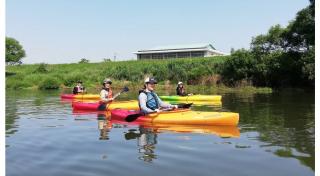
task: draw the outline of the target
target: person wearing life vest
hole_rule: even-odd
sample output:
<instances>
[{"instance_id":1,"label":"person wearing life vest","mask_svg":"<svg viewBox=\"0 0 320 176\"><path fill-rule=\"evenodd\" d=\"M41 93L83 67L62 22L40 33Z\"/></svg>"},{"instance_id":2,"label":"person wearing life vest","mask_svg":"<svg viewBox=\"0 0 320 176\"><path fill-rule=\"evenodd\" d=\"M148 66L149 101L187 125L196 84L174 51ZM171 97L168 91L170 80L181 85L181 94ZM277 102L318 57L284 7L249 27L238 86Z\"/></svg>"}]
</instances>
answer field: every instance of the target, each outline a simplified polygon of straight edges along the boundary
<instances>
[{"instance_id":1,"label":"person wearing life vest","mask_svg":"<svg viewBox=\"0 0 320 176\"><path fill-rule=\"evenodd\" d=\"M153 78L148 77L148 78L145 79L144 89L139 91L139 105L141 112L147 114L155 112L161 112L160 108L178 108L178 106L169 104L163 102L154 91L155 89L155 84L157 84L157 81Z\"/></svg>"},{"instance_id":2,"label":"person wearing life vest","mask_svg":"<svg viewBox=\"0 0 320 176\"><path fill-rule=\"evenodd\" d=\"M185 89L183 85L183 82L179 81L177 86L176 91L177 95L182 96L187 96L192 95L194 94L190 94L186 93Z\"/></svg>"},{"instance_id":3,"label":"person wearing life vest","mask_svg":"<svg viewBox=\"0 0 320 176\"><path fill-rule=\"evenodd\" d=\"M112 82L111 80L107 78L107 79L104 80L102 89L100 93L100 102L105 103L109 103L114 100L113 97L111 86Z\"/></svg>"},{"instance_id":4,"label":"person wearing life vest","mask_svg":"<svg viewBox=\"0 0 320 176\"><path fill-rule=\"evenodd\" d=\"M77 80L77 84L73 89L73 94L85 93L83 92L85 92L85 88L86 87L82 86L82 82L80 79L78 82Z\"/></svg>"}]
</instances>

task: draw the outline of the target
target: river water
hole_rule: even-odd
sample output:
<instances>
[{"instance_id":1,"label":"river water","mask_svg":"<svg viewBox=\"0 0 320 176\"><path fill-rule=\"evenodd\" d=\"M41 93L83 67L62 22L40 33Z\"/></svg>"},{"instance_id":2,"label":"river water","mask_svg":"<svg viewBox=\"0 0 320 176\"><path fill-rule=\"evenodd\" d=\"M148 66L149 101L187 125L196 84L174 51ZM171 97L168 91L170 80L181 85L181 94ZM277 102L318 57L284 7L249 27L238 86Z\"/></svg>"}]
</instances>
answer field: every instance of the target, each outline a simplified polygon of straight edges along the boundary
<instances>
[{"instance_id":1,"label":"river water","mask_svg":"<svg viewBox=\"0 0 320 176\"><path fill-rule=\"evenodd\" d=\"M64 175L73 176L90 175L137 176L146 175L161 176L165 175L184 176L210 176L215 175L234 176L271 176L303 176L314 175L315 165L315 103L314 92L290 90L265 94L243 93L207 92L200 89L195 93L206 94L222 94L222 104L207 103L193 106L192 110L203 111L226 111L237 112L241 115L238 127L228 128L197 126L188 127L182 126L147 126L114 122L94 113L73 113L70 101L60 100L60 91L6 91L6 176L27 175L38 176L51 176ZM136 91L131 91L121 95L120 100L136 99L137 95ZM168 94L174 92L158 90L158 94Z\"/></svg>"}]
</instances>

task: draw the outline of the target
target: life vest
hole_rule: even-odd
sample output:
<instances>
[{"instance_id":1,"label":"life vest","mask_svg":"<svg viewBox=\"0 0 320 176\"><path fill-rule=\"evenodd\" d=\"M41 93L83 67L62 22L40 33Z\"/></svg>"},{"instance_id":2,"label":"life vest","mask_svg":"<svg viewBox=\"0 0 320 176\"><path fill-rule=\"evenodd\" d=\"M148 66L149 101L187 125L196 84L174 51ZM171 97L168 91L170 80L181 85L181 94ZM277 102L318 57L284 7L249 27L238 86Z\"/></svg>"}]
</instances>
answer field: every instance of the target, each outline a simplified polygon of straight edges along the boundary
<instances>
[{"instance_id":1,"label":"life vest","mask_svg":"<svg viewBox=\"0 0 320 176\"><path fill-rule=\"evenodd\" d=\"M146 104L147 108L154 110L159 108L159 104L158 99L156 94L152 92L147 92L143 90L142 92L140 89L139 94L142 93L146 94L147 98ZM139 106L141 110L140 104L139 102Z\"/></svg>"},{"instance_id":2,"label":"life vest","mask_svg":"<svg viewBox=\"0 0 320 176\"><path fill-rule=\"evenodd\" d=\"M108 93L105 98L108 98L109 99L113 97L113 94L111 88L104 88L107 92L108 90Z\"/></svg>"},{"instance_id":3,"label":"life vest","mask_svg":"<svg viewBox=\"0 0 320 176\"><path fill-rule=\"evenodd\" d=\"M81 86L75 86L73 89L73 94L78 94L79 92L79 90L83 90L83 87Z\"/></svg>"}]
</instances>

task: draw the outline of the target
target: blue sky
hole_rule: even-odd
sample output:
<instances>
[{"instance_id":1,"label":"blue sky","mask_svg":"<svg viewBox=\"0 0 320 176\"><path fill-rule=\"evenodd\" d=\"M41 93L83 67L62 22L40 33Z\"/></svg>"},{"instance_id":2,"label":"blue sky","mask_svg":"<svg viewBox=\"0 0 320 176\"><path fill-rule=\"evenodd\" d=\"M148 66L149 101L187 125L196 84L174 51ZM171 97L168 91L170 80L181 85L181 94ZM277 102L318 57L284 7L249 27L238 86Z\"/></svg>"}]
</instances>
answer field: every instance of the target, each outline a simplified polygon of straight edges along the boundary
<instances>
[{"instance_id":1,"label":"blue sky","mask_svg":"<svg viewBox=\"0 0 320 176\"><path fill-rule=\"evenodd\" d=\"M123 60L136 58L133 52L158 46L199 43L210 43L218 50L229 53L231 48L249 48L252 37L266 33L272 25L279 24L286 26L289 21L293 20L297 12L309 4L309 0L270 0L266 1L258 0L227 0L223 1L213 0L184 1L180 0L112 0L6 0L6 36L16 38L23 46L28 56L23 59L23 63L76 63L82 58L86 58L93 62L100 62L104 58L113 58L115 54L118 60Z\"/></svg>"}]
</instances>

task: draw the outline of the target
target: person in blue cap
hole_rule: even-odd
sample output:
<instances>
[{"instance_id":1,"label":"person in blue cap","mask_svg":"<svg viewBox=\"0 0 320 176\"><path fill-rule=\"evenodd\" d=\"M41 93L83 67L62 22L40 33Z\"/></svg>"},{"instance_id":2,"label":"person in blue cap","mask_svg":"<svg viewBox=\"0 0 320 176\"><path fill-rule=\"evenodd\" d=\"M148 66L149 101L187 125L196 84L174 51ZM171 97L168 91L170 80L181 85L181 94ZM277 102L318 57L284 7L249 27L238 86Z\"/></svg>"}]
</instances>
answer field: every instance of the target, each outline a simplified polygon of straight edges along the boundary
<instances>
[{"instance_id":1,"label":"person in blue cap","mask_svg":"<svg viewBox=\"0 0 320 176\"><path fill-rule=\"evenodd\" d=\"M174 108L172 109L178 108L178 106L165 103L164 103L154 91L155 90L155 86L157 83L157 81L153 78L148 77L148 78L145 79L144 89L139 91L139 105L140 109L143 113L147 114L155 112L161 112L161 109L168 108Z\"/></svg>"}]
</instances>

